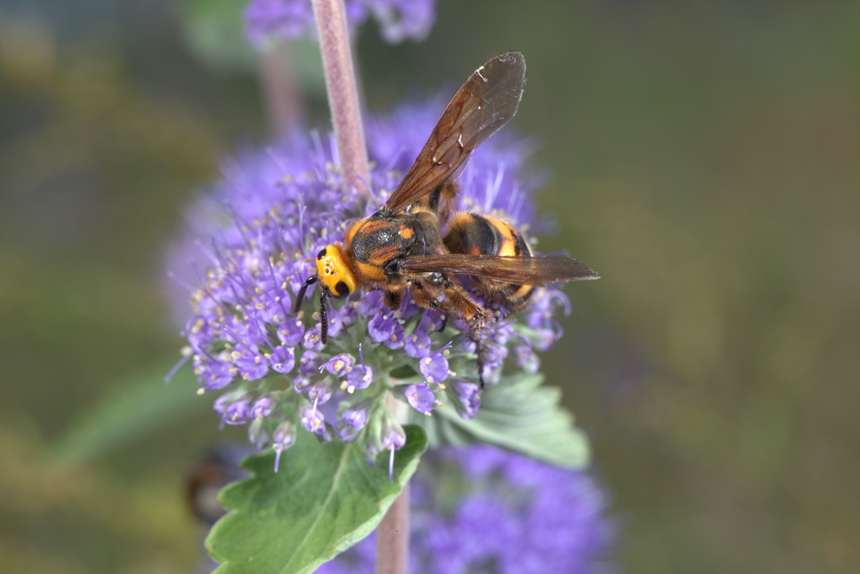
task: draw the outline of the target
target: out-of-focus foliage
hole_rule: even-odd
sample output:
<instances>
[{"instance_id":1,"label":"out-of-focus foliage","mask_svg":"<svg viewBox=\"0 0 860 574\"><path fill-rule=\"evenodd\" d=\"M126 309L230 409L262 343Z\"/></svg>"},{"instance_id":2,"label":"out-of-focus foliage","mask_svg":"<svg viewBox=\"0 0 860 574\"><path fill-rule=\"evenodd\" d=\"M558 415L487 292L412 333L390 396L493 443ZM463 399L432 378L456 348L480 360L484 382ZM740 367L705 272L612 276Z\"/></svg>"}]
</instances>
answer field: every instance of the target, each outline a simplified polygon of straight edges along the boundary
<instances>
[{"instance_id":1,"label":"out-of-focus foliage","mask_svg":"<svg viewBox=\"0 0 860 574\"><path fill-rule=\"evenodd\" d=\"M493 54L517 48L527 56L529 80L515 127L541 139L538 163L555 171L541 206L557 216L559 233L540 242L542 252L565 248L600 271L601 281L565 288L575 304L565 337L544 360L546 374L564 387L564 403L593 436L593 455L625 521L621 559L625 571L642 573L855 572L860 568L860 428L857 423L860 400L860 221L860 9L856 2L739 3L439 1L437 25L427 42L390 47L368 32L359 41L361 78L372 108L390 106L415 85L433 94L444 81L463 77ZM176 13L153 2L99 3L10 2L0 15L0 413L0 572L189 572L197 559L198 532L181 507L182 478L215 433L210 415L190 420L94 465L59 475L42 461L45 446L108 385L178 349L160 295L160 254L181 225L180 211L194 189L211 181L219 154L232 149L237 136L263 137L260 96L252 75L217 76L188 54Z\"/></svg>"},{"instance_id":2,"label":"out-of-focus foliage","mask_svg":"<svg viewBox=\"0 0 860 574\"><path fill-rule=\"evenodd\" d=\"M154 572L165 574L188 572L200 558L195 542L199 534L196 525L189 519L183 495L182 476L165 466L143 479L131 483L118 477L110 470L87 468L60 471L48 462L45 445L19 425L13 426L5 422L0 428L0 514L3 518L0 530L0 572L64 573L111 572L135 573Z\"/></svg>"}]
</instances>

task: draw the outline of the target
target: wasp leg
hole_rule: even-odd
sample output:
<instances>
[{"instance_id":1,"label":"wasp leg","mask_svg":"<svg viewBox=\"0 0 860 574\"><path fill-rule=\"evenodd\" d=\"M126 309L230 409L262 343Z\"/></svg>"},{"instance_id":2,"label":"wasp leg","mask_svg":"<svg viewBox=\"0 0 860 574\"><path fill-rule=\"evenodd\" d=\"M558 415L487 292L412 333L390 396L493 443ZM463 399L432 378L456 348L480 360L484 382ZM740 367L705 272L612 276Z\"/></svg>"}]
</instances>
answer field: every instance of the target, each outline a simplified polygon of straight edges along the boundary
<instances>
[{"instance_id":1,"label":"wasp leg","mask_svg":"<svg viewBox=\"0 0 860 574\"><path fill-rule=\"evenodd\" d=\"M384 301L386 305L390 310L395 311L400 308L401 300L401 292L393 290L386 290L384 296Z\"/></svg>"},{"instance_id":2,"label":"wasp leg","mask_svg":"<svg viewBox=\"0 0 860 574\"><path fill-rule=\"evenodd\" d=\"M472 331L472 339L475 344L475 348L477 367L477 372L481 390L483 391L486 385L483 377L484 371L484 365L483 358L484 348L482 340L475 336L476 331Z\"/></svg>"},{"instance_id":3,"label":"wasp leg","mask_svg":"<svg viewBox=\"0 0 860 574\"><path fill-rule=\"evenodd\" d=\"M475 302L461 286L449 280L443 276L441 279L435 277L432 282L422 278L410 282L416 304L423 307L436 309L448 314L453 314L468 321L471 328L477 328L483 325L486 317L484 309Z\"/></svg>"},{"instance_id":4,"label":"wasp leg","mask_svg":"<svg viewBox=\"0 0 860 574\"><path fill-rule=\"evenodd\" d=\"M293 311L296 315L299 311L308 287L316 283L318 279L316 275L307 278L300 288L295 302Z\"/></svg>"},{"instance_id":5,"label":"wasp leg","mask_svg":"<svg viewBox=\"0 0 860 574\"><path fill-rule=\"evenodd\" d=\"M320 312L321 342L324 346L327 341L328 328L327 307L326 301L327 297L325 289L320 292Z\"/></svg>"},{"instance_id":6,"label":"wasp leg","mask_svg":"<svg viewBox=\"0 0 860 574\"><path fill-rule=\"evenodd\" d=\"M427 196L426 205L429 210L435 213L438 219L440 226L444 226L448 221L453 210L454 201L458 191L458 186L456 182L446 181Z\"/></svg>"},{"instance_id":7,"label":"wasp leg","mask_svg":"<svg viewBox=\"0 0 860 574\"><path fill-rule=\"evenodd\" d=\"M406 283L408 283L413 301L417 305L424 308L437 310L441 310L442 300L441 302L436 291L423 282L416 280L411 280Z\"/></svg>"},{"instance_id":8,"label":"wasp leg","mask_svg":"<svg viewBox=\"0 0 860 574\"><path fill-rule=\"evenodd\" d=\"M487 312L473 300L461 286L443 277L435 277L430 280L426 278L420 278L409 281L414 300L419 306L441 310L446 313L446 319L443 323L443 330L446 323L448 314L454 314L468 321L469 336L476 346L477 372L481 390L485 389L483 356L484 348L479 333L487 317Z\"/></svg>"},{"instance_id":9,"label":"wasp leg","mask_svg":"<svg viewBox=\"0 0 860 574\"><path fill-rule=\"evenodd\" d=\"M443 314L440 327L435 331L438 332L444 332L445 328L446 328L448 319L448 315L447 314Z\"/></svg>"}]
</instances>

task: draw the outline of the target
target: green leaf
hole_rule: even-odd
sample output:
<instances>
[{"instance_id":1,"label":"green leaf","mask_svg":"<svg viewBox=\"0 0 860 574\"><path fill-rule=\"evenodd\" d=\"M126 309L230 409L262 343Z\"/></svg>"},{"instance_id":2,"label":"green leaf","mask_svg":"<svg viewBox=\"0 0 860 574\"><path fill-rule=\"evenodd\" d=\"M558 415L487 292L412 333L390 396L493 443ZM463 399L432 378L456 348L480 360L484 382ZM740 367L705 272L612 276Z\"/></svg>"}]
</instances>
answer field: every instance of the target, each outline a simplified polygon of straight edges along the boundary
<instances>
[{"instance_id":1,"label":"green leaf","mask_svg":"<svg viewBox=\"0 0 860 574\"><path fill-rule=\"evenodd\" d=\"M401 380L410 379L418 374L416 370L412 366L408 365L404 365L394 369L390 371L389 376L395 379Z\"/></svg>"},{"instance_id":2,"label":"green leaf","mask_svg":"<svg viewBox=\"0 0 860 574\"><path fill-rule=\"evenodd\" d=\"M431 417L411 415L411 422L421 424L427 432L430 442L434 447L443 445L462 446L478 443L488 443L527 455L561 467L576 468L585 466L589 458L589 445L584 433L573 425L573 416L559 405L561 392L559 388L542 385L543 375L519 373L503 378L500 384L487 388L483 393L481 406L475 419L462 419L450 401L435 410Z\"/></svg>"},{"instance_id":3,"label":"green leaf","mask_svg":"<svg viewBox=\"0 0 860 574\"><path fill-rule=\"evenodd\" d=\"M247 2L243 0L188 0L182 4L181 17L185 39L194 54L214 70L225 72L242 71L246 72L255 71L257 66L257 57L252 48L244 38L242 28L242 9Z\"/></svg>"},{"instance_id":4,"label":"green leaf","mask_svg":"<svg viewBox=\"0 0 860 574\"><path fill-rule=\"evenodd\" d=\"M417 467L420 455L427 447L427 436L419 426L405 426L407 442L395 455L394 481L389 481L387 453L382 453L376 466L369 465L363 450L358 445L336 441L321 444L311 433L299 432L296 444L282 454L279 473L274 472L275 455L271 452L246 458L242 465L253 476L224 488L219 498L223 506L232 511L216 523L205 542L211 557L222 563L217 574L251 573L268 574L308 573L365 537L376 527Z\"/></svg>"},{"instance_id":5,"label":"green leaf","mask_svg":"<svg viewBox=\"0 0 860 574\"><path fill-rule=\"evenodd\" d=\"M180 414L199 409L211 408L211 402L203 399L196 394L198 387L195 376L188 364L177 371L169 384L165 384L164 377L171 367L171 363L165 363L116 384L113 392L104 397L92 411L74 422L51 450L52 455L62 464L75 464L123 446L177 420Z\"/></svg>"}]
</instances>

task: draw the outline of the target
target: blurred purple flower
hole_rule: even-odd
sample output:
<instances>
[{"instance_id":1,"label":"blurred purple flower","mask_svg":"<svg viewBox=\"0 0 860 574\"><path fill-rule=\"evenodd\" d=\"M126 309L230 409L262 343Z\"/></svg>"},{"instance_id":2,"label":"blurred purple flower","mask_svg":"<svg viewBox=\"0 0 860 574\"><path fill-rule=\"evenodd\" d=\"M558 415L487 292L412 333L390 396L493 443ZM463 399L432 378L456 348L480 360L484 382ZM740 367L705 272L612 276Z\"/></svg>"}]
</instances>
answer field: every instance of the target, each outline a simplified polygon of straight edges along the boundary
<instances>
[{"instance_id":1,"label":"blurred purple flower","mask_svg":"<svg viewBox=\"0 0 860 574\"><path fill-rule=\"evenodd\" d=\"M480 386L477 384L466 381L454 381L450 386L456 399L455 406L462 418L469 419L474 418L481 403Z\"/></svg>"},{"instance_id":2,"label":"blurred purple flower","mask_svg":"<svg viewBox=\"0 0 860 574\"><path fill-rule=\"evenodd\" d=\"M371 17L379 24L381 34L384 40L390 44L396 44L410 38L419 41L427 37L435 21L435 0L346 0L345 4L348 22L353 33ZM279 39L294 39L302 37L314 37L316 33L313 9L310 0L251 0L244 9L244 28L246 38L253 44L260 47Z\"/></svg>"},{"instance_id":3,"label":"blurred purple flower","mask_svg":"<svg viewBox=\"0 0 860 574\"><path fill-rule=\"evenodd\" d=\"M409 571L415 574L464 574L475 572L490 574L595 574L613 571L609 557L615 532L612 521L607 518L608 498L592 475L587 472L566 470L487 446L475 446L463 449L446 449L426 455L412 481L410 560ZM374 572L375 534L317 569L317 574L370 574Z\"/></svg>"}]
</instances>

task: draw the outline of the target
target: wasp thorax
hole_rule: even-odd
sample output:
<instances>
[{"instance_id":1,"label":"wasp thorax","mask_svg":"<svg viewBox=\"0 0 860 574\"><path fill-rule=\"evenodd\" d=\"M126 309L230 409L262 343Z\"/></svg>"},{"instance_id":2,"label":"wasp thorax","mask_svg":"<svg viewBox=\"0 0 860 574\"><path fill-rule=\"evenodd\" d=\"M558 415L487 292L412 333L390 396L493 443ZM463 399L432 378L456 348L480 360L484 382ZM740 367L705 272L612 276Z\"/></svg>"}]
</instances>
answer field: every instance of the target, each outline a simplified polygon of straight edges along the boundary
<instances>
[{"instance_id":1,"label":"wasp thorax","mask_svg":"<svg viewBox=\"0 0 860 574\"><path fill-rule=\"evenodd\" d=\"M356 281L341 248L337 245L331 244L322 249L318 254L316 261L318 280L332 297L344 297L354 292L356 287Z\"/></svg>"}]
</instances>

